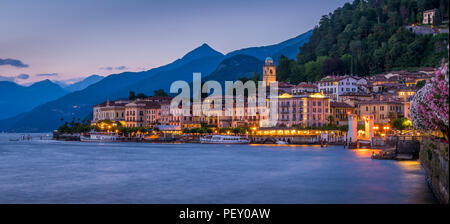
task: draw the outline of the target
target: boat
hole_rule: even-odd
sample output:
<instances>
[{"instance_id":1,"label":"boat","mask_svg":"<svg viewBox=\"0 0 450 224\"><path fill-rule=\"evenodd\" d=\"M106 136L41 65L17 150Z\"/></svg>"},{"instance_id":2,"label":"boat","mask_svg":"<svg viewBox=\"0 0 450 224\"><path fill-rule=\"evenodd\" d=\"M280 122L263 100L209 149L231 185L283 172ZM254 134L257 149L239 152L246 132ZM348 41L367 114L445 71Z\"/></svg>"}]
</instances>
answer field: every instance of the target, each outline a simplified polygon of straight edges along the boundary
<instances>
[{"instance_id":1,"label":"boat","mask_svg":"<svg viewBox=\"0 0 450 224\"><path fill-rule=\"evenodd\" d=\"M109 135L111 134L93 134L91 133L89 137L84 136L80 136L80 141L85 142L116 142L119 140L117 135L115 134Z\"/></svg>"},{"instance_id":2,"label":"boat","mask_svg":"<svg viewBox=\"0 0 450 224\"><path fill-rule=\"evenodd\" d=\"M218 135L207 135L209 136L200 137L200 143L205 144L248 144L249 142L248 138L239 136Z\"/></svg>"},{"instance_id":3,"label":"boat","mask_svg":"<svg viewBox=\"0 0 450 224\"><path fill-rule=\"evenodd\" d=\"M275 144L289 144L285 141L279 140L275 142L277 143Z\"/></svg>"},{"instance_id":4,"label":"boat","mask_svg":"<svg viewBox=\"0 0 450 224\"><path fill-rule=\"evenodd\" d=\"M9 139L9 141L19 141L21 139Z\"/></svg>"}]
</instances>

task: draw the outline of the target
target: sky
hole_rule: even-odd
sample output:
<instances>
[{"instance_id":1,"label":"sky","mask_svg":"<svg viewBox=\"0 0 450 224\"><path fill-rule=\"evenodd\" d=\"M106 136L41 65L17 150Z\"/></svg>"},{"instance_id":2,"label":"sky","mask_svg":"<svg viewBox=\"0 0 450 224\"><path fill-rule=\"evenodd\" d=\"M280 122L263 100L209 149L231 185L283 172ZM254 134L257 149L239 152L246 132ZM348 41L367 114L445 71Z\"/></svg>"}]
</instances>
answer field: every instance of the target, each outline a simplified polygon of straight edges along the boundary
<instances>
[{"instance_id":1,"label":"sky","mask_svg":"<svg viewBox=\"0 0 450 224\"><path fill-rule=\"evenodd\" d=\"M225 54L242 48L275 44L299 35L313 28L322 16L343 5L347 0L219 0L79 0L75 1L61 0L0 0L0 80L14 81L23 85L45 79L73 82L93 74L106 75L129 71L142 71L170 63L204 43Z\"/></svg>"}]
</instances>

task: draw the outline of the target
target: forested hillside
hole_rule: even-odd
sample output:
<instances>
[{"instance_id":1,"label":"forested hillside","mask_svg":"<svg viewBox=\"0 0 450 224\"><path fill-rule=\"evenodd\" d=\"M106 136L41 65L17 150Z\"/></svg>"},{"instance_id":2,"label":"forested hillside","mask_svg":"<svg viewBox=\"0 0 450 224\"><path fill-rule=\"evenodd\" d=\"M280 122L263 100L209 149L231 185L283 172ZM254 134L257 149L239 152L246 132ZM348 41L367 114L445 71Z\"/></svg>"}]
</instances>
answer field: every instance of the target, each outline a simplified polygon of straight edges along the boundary
<instances>
[{"instance_id":1,"label":"forested hillside","mask_svg":"<svg viewBox=\"0 0 450 224\"><path fill-rule=\"evenodd\" d=\"M437 14L433 27L444 27L448 28L449 0L356 0L352 3L347 3L328 15L322 16L319 25L315 27L308 43L302 46L296 61L283 57L279 59L278 70L279 80L294 83L305 81L315 81L326 75L338 74L371 75L386 71L405 69L411 69L422 66L437 66L442 58L448 58L448 33L433 35L417 35L405 28L409 24L421 25L423 11L436 8Z\"/></svg>"}]
</instances>

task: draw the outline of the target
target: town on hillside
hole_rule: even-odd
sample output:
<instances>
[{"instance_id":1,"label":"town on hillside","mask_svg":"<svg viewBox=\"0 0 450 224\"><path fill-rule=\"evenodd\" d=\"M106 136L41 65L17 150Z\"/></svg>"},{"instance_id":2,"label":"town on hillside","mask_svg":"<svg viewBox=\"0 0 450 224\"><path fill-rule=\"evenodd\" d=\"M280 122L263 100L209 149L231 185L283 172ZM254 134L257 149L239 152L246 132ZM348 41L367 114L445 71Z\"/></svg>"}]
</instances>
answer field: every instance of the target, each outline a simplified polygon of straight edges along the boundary
<instances>
[{"instance_id":1,"label":"town on hillside","mask_svg":"<svg viewBox=\"0 0 450 224\"><path fill-rule=\"evenodd\" d=\"M243 134L268 135L277 133L281 130L344 130L348 128L349 115L354 114L361 118L373 115L375 135L384 136L394 129L404 131L412 127L409 115L410 101L426 80L431 78L434 73L434 68L420 68L417 72L397 71L383 73L368 77L362 77L349 75L337 76L327 76L316 82L303 82L296 85L283 82L278 83L279 90L278 105L278 122L275 128L264 128L260 127L261 116L256 112L256 116L238 115L234 111L233 116L196 116L174 115L170 113L171 96L153 96L134 99L125 99L113 101L108 100L93 107L93 117L92 124L102 131L119 132L119 126L130 128L133 135L139 134L144 138L146 134L151 136L153 130L180 136L184 134ZM269 82L276 81L276 67L268 56L263 69L263 80ZM256 108L248 108L246 102L244 112ZM360 135L364 135L364 130L360 130ZM360 118L360 124L365 123ZM411 130L408 134L414 134Z\"/></svg>"}]
</instances>

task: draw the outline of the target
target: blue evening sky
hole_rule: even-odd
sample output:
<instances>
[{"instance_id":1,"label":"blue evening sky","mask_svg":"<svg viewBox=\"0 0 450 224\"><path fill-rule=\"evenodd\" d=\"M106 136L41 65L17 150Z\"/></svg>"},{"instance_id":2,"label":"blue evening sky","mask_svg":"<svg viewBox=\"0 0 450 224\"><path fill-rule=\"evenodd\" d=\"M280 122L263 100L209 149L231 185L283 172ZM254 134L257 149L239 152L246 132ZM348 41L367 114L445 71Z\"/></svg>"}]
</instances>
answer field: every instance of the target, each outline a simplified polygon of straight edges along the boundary
<instances>
[{"instance_id":1,"label":"blue evening sky","mask_svg":"<svg viewBox=\"0 0 450 224\"><path fill-rule=\"evenodd\" d=\"M0 0L0 61L0 78L15 77L21 74L31 75L28 79L15 79L20 83L28 83L44 79L63 80L75 79L93 74L107 75L124 71L141 71L169 63L204 43L223 53L243 48L277 43L305 32L317 25L320 17L343 5L347 0L261 0L257 1L249 0L111 0L79 0L75 1L57 0ZM19 59L25 66L11 66L3 59Z\"/></svg>"}]
</instances>

